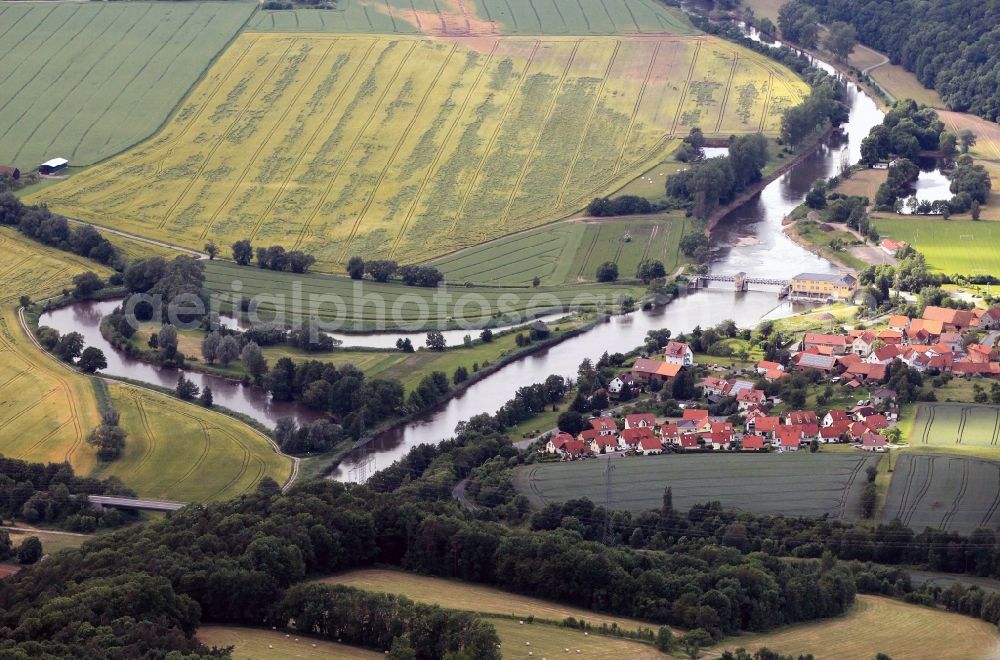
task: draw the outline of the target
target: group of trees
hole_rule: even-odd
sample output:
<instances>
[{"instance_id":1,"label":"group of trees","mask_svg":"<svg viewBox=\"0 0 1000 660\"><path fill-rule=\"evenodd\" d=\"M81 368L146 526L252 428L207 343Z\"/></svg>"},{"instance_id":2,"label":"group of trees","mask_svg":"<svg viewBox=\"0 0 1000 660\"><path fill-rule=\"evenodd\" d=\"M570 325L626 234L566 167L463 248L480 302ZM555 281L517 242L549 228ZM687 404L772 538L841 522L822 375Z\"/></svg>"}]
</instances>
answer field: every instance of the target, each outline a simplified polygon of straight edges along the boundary
<instances>
[{"instance_id":1,"label":"group of trees","mask_svg":"<svg viewBox=\"0 0 1000 660\"><path fill-rule=\"evenodd\" d=\"M313 256L298 250L286 251L282 246L258 247L255 251L249 239L241 239L232 245L232 255L235 262L240 265L246 266L250 264L255 254L258 268L279 271L288 271L296 273L305 273L316 261ZM213 242L205 246L211 257L214 257L215 247Z\"/></svg>"},{"instance_id":2,"label":"group of trees","mask_svg":"<svg viewBox=\"0 0 1000 660\"><path fill-rule=\"evenodd\" d=\"M43 206L26 206L10 192L0 193L0 225L13 226L21 233L46 245L82 256L119 270L124 266L124 258L118 250L94 228L88 225L71 226L65 218L54 214Z\"/></svg>"},{"instance_id":3,"label":"group of trees","mask_svg":"<svg viewBox=\"0 0 1000 660\"><path fill-rule=\"evenodd\" d=\"M893 210L898 199L909 195L920 173L919 167L907 158L899 158L889 166L886 181L881 184L876 192L875 203L876 209L883 210Z\"/></svg>"},{"instance_id":4,"label":"group of trees","mask_svg":"<svg viewBox=\"0 0 1000 660\"><path fill-rule=\"evenodd\" d=\"M824 130L831 125L839 125L849 118L849 109L844 101L844 85L821 70L811 70L805 74L811 85L810 93L803 102L786 109L782 115L781 126L781 139L784 144L793 146L798 145L818 130Z\"/></svg>"},{"instance_id":5,"label":"group of trees","mask_svg":"<svg viewBox=\"0 0 1000 660\"><path fill-rule=\"evenodd\" d=\"M120 416L117 410L110 405L102 412L101 423L87 437L86 441L90 445L97 448L97 456L100 461L107 462L113 461L119 457L125 446L127 433L120 425Z\"/></svg>"},{"instance_id":6,"label":"group of trees","mask_svg":"<svg viewBox=\"0 0 1000 660\"><path fill-rule=\"evenodd\" d=\"M43 348L49 351L65 362L76 365L83 373L94 373L99 370L107 367L106 357L102 351L95 347L85 347L83 334L73 331L61 335L56 329L46 326L40 326L36 332L36 337Z\"/></svg>"},{"instance_id":7,"label":"group of trees","mask_svg":"<svg viewBox=\"0 0 1000 660\"><path fill-rule=\"evenodd\" d=\"M127 299L125 305L134 309L135 319L125 319L128 321L146 321L154 318L167 319L166 310L172 308L178 320L185 322L197 322L205 319L210 308L207 294L204 289L204 266L201 261L188 256L179 256L169 261L161 257L134 260L128 264L123 273L123 285L130 294L146 294L157 302L151 303L145 300L134 305ZM123 328L119 328L127 336L132 336Z\"/></svg>"},{"instance_id":8,"label":"group of trees","mask_svg":"<svg viewBox=\"0 0 1000 660\"><path fill-rule=\"evenodd\" d=\"M595 217L604 217L628 215L647 214L652 212L656 209L646 198L634 195L623 195L613 198L606 197L593 199L586 208L586 214Z\"/></svg>"},{"instance_id":9,"label":"group of trees","mask_svg":"<svg viewBox=\"0 0 1000 660\"><path fill-rule=\"evenodd\" d=\"M798 17L807 31L806 23L841 21L853 25L861 42L888 55L891 61L911 71L924 86L936 90L951 109L976 114L992 121L1000 119L1000 88L995 84L1000 67L1000 52L995 47L995 28L1000 22L1000 7L990 2L969 2L965 0L897 0L893 2L878 0L794 0L780 10L786 17ZM786 32L782 23L783 34L795 40L794 34Z\"/></svg>"},{"instance_id":10,"label":"group of trees","mask_svg":"<svg viewBox=\"0 0 1000 660\"><path fill-rule=\"evenodd\" d=\"M942 141L953 145L954 137L944 131L944 124L933 109L918 104L910 98L896 103L886 115L881 124L874 126L862 142L861 151L861 162L869 166L881 161L886 161L894 156L916 161L922 151L937 151L942 145ZM944 135L951 136L943 140Z\"/></svg>"},{"instance_id":11,"label":"group of trees","mask_svg":"<svg viewBox=\"0 0 1000 660\"><path fill-rule=\"evenodd\" d=\"M435 287L444 280L444 275L435 267L415 265L405 265L401 267L395 261L387 260L365 260L359 256L352 256L345 267L351 278L357 280L363 279L366 274L373 280L379 282L386 282L397 277L405 284L412 286Z\"/></svg>"},{"instance_id":12,"label":"group of trees","mask_svg":"<svg viewBox=\"0 0 1000 660\"><path fill-rule=\"evenodd\" d=\"M115 476L102 480L76 476L69 463L34 463L0 456L0 517L7 519L18 519L32 524L41 523L56 525L74 531L90 532L100 527L114 527L134 519L117 510L99 511L93 509L87 499L87 495L112 495L135 496L134 492L125 487Z\"/></svg>"},{"instance_id":13,"label":"group of trees","mask_svg":"<svg viewBox=\"0 0 1000 660\"><path fill-rule=\"evenodd\" d=\"M690 209L696 217L705 218L718 206L730 202L740 192L753 183L759 181L768 158L766 138L759 134L754 134L732 138L727 156L699 161L689 168L667 177L666 186L667 195L677 203Z\"/></svg>"},{"instance_id":14,"label":"group of trees","mask_svg":"<svg viewBox=\"0 0 1000 660\"><path fill-rule=\"evenodd\" d=\"M330 451L347 437L341 426L324 419L319 419L300 427L294 419L285 417L278 420L272 436L283 452L290 454L309 454Z\"/></svg>"}]
</instances>

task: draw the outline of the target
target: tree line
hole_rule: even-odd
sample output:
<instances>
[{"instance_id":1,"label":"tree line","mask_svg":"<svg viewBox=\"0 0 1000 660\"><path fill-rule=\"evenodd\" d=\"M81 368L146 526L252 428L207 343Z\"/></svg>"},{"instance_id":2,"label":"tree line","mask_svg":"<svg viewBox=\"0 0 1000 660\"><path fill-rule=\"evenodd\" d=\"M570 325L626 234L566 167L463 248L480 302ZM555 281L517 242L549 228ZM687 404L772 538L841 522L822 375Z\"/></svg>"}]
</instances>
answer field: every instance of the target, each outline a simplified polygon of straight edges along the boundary
<instances>
[{"instance_id":1,"label":"tree line","mask_svg":"<svg viewBox=\"0 0 1000 660\"><path fill-rule=\"evenodd\" d=\"M853 25L861 42L888 55L891 61L914 73L922 85L937 91L950 109L976 114L993 122L1000 118L1000 87L995 83L1000 72L1000 52L995 47L995 27L1000 24L1000 7L996 3L961 0L899 0L891 3L878 0L793 0L784 11L809 14L813 21L840 21Z\"/></svg>"},{"instance_id":2,"label":"tree line","mask_svg":"<svg viewBox=\"0 0 1000 660\"><path fill-rule=\"evenodd\" d=\"M397 278L405 284L410 286L435 287L444 281L444 275L437 268L429 266L411 265L400 266L393 260L366 260L359 256L352 256L346 265L347 274L353 279L360 280L367 275L374 281L383 283Z\"/></svg>"},{"instance_id":3,"label":"tree line","mask_svg":"<svg viewBox=\"0 0 1000 660\"><path fill-rule=\"evenodd\" d=\"M284 247L280 246L258 247L254 249L250 240L243 239L235 242L232 246L232 252L233 260L239 265L248 266L255 257L258 268L277 271L289 271L295 273L306 273L316 260L313 256L298 250L286 251ZM206 247L211 259L215 256L216 248L210 242Z\"/></svg>"},{"instance_id":4,"label":"tree line","mask_svg":"<svg viewBox=\"0 0 1000 660\"><path fill-rule=\"evenodd\" d=\"M46 245L88 258L117 270L121 270L125 263L124 257L112 244L90 225L82 225L70 226L66 218L54 214L44 206L25 206L12 192L0 193L0 225L16 227L20 233Z\"/></svg>"}]
</instances>

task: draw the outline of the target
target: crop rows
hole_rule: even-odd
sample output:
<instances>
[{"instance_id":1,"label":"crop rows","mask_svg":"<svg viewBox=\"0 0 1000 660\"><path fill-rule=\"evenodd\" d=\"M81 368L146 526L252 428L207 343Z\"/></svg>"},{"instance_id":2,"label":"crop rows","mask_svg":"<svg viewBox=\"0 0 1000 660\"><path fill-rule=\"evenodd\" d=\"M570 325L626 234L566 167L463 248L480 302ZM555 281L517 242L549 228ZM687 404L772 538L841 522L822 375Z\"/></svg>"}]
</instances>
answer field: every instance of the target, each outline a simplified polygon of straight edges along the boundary
<instances>
[{"instance_id":1,"label":"crop rows","mask_svg":"<svg viewBox=\"0 0 1000 660\"><path fill-rule=\"evenodd\" d=\"M772 75L752 54L713 38L501 38L464 42L392 37L250 34L241 36L208 73L160 135L118 157L34 196L63 213L198 249L210 238L223 245L244 237L306 250L317 257L320 270L339 270L351 254L415 263L564 217L637 175L669 149L674 123L682 133L689 127L676 121L682 102L714 109L706 131L720 125L727 133L758 130L764 101L726 103L721 91L744 85L756 65L763 80ZM721 78L709 92L685 94L693 79ZM768 119L767 130L777 129L777 116Z\"/></svg>"},{"instance_id":2,"label":"crop rows","mask_svg":"<svg viewBox=\"0 0 1000 660\"><path fill-rule=\"evenodd\" d=\"M759 514L781 514L789 516L829 516L833 518L856 519L860 512L860 492L863 485L865 467L876 462L876 457L859 454L801 454L780 455L709 455L642 457L612 460L611 507L638 512L655 509L661 505L664 487L672 487L675 506L685 509L693 505L718 500L726 508L750 511ZM515 485L539 507L552 502L584 497L605 505L605 459L581 462L553 463L527 467L515 474Z\"/></svg>"},{"instance_id":3,"label":"crop rows","mask_svg":"<svg viewBox=\"0 0 1000 660\"><path fill-rule=\"evenodd\" d=\"M1000 411L997 407L960 404L935 403L920 405L909 442L916 444L931 445L956 445L986 447L1000 447Z\"/></svg>"},{"instance_id":4,"label":"crop rows","mask_svg":"<svg viewBox=\"0 0 1000 660\"><path fill-rule=\"evenodd\" d=\"M266 32L332 32L412 35L423 34L459 36L514 35L572 35L695 34L696 30L679 10L667 7L654 0L380 0L344 0L333 10L260 11L251 21L250 30Z\"/></svg>"},{"instance_id":5,"label":"crop rows","mask_svg":"<svg viewBox=\"0 0 1000 660\"><path fill-rule=\"evenodd\" d=\"M999 519L997 513L1000 508L1000 463L966 458L935 455L918 455L906 453L900 456L896 464L883 514L884 521L896 519L917 531L930 527L967 534L977 528L995 528Z\"/></svg>"},{"instance_id":6,"label":"crop rows","mask_svg":"<svg viewBox=\"0 0 1000 660\"><path fill-rule=\"evenodd\" d=\"M119 152L155 131L213 58L239 29L253 8L240 3L129 3L71 3L61 4L5 3L0 8L0 86L6 92L0 100L0 161L28 169L51 157L65 157L75 164L89 164Z\"/></svg>"}]
</instances>

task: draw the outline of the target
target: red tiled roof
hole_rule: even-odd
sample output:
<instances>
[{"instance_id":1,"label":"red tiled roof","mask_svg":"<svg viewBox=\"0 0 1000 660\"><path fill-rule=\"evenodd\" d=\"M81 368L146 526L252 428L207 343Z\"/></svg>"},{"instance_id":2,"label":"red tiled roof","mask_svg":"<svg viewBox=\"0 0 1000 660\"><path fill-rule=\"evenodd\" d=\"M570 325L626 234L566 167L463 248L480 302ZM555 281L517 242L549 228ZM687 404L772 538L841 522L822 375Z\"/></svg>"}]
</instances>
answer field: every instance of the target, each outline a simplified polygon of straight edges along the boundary
<instances>
[{"instance_id":1,"label":"red tiled roof","mask_svg":"<svg viewBox=\"0 0 1000 660\"><path fill-rule=\"evenodd\" d=\"M699 421L708 419L709 414L707 410L690 408L684 410L681 419L695 421Z\"/></svg>"},{"instance_id":2,"label":"red tiled roof","mask_svg":"<svg viewBox=\"0 0 1000 660\"><path fill-rule=\"evenodd\" d=\"M886 438L879 434L869 432L864 434L861 439L862 441L862 445L866 447L877 447L886 446L888 443Z\"/></svg>"},{"instance_id":3,"label":"red tiled roof","mask_svg":"<svg viewBox=\"0 0 1000 660\"><path fill-rule=\"evenodd\" d=\"M757 433L768 432L775 432L781 427L780 418L768 416L762 416L756 418L754 421L755 430Z\"/></svg>"},{"instance_id":4,"label":"red tiled roof","mask_svg":"<svg viewBox=\"0 0 1000 660\"><path fill-rule=\"evenodd\" d=\"M654 434L651 428L641 427L643 428L632 428L621 431L620 435L622 439L629 443L634 443L646 437L654 437Z\"/></svg>"},{"instance_id":5,"label":"red tiled roof","mask_svg":"<svg viewBox=\"0 0 1000 660\"><path fill-rule=\"evenodd\" d=\"M644 450L662 449L662 443L657 439L653 437L647 437L640 439L639 444L640 448Z\"/></svg>"},{"instance_id":6,"label":"red tiled roof","mask_svg":"<svg viewBox=\"0 0 1000 660\"><path fill-rule=\"evenodd\" d=\"M834 347L846 347L849 342L847 337L843 335L835 335L816 333L806 333L804 340L806 344L829 346Z\"/></svg>"},{"instance_id":7,"label":"red tiled roof","mask_svg":"<svg viewBox=\"0 0 1000 660\"><path fill-rule=\"evenodd\" d=\"M813 411L808 411L801 410L797 411L792 411L785 414L786 423L790 425L811 424L817 423L817 414Z\"/></svg>"},{"instance_id":8,"label":"red tiled roof","mask_svg":"<svg viewBox=\"0 0 1000 660\"><path fill-rule=\"evenodd\" d=\"M630 414L625 416L626 422L629 426L636 426L639 424L644 422L646 425L651 426L655 425L655 415L648 413L637 413L635 414Z\"/></svg>"},{"instance_id":9,"label":"red tiled roof","mask_svg":"<svg viewBox=\"0 0 1000 660\"><path fill-rule=\"evenodd\" d=\"M608 430L617 431L617 424L614 419L607 417L591 418L590 423L592 428L599 431L603 430L608 431Z\"/></svg>"},{"instance_id":10,"label":"red tiled roof","mask_svg":"<svg viewBox=\"0 0 1000 660\"><path fill-rule=\"evenodd\" d=\"M765 442L764 438L758 435L744 435L742 441L742 445L744 449L763 449Z\"/></svg>"},{"instance_id":11,"label":"red tiled roof","mask_svg":"<svg viewBox=\"0 0 1000 660\"><path fill-rule=\"evenodd\" d=\"M667 357L679 358L683 358L689 348L687 344L681 342L669 341L664 351L664 355Z\"/></svg>"}]
</instances>

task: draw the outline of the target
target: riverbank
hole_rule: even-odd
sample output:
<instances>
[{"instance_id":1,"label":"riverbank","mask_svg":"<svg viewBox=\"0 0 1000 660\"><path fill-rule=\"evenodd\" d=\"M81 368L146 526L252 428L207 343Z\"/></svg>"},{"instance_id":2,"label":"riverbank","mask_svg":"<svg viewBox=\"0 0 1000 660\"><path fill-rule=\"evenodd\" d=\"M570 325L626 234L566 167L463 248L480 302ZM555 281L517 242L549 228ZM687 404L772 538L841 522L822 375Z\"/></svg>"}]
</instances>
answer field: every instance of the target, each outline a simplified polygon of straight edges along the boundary
<instances>
[{"instance_id":1,"label":"riverbank","mask_svg":"<svg viewBox=\"0 0 1000 660\"><path fill-rule=\"evenodd\" d=\"M750 201L770 185L779 179L816 152L822 144L832 136L839 127L831 126L810 140L809 144L803 147L793 158L762 178L759 182L753 184L741 193L728 204L715 210L707 219L705 225L705 235L711 238L711 233L723 219Z\"/></svg>"}]
</instances>

